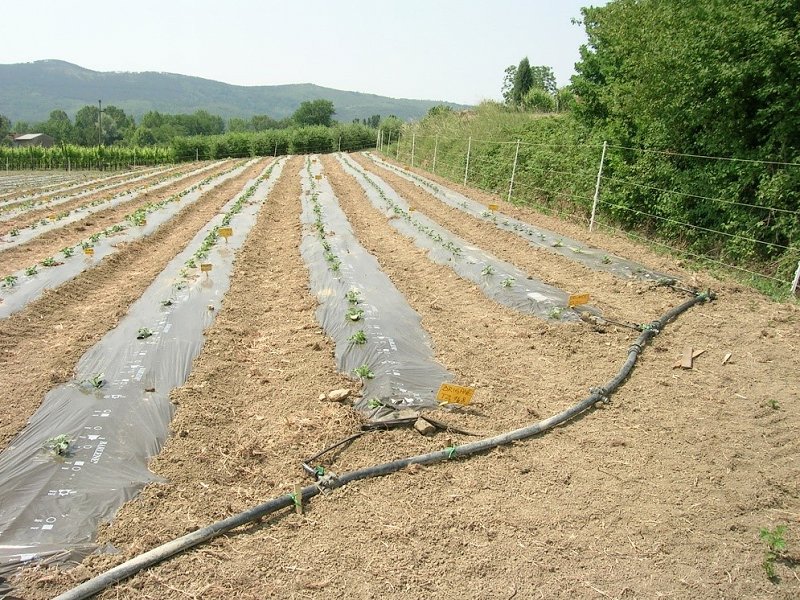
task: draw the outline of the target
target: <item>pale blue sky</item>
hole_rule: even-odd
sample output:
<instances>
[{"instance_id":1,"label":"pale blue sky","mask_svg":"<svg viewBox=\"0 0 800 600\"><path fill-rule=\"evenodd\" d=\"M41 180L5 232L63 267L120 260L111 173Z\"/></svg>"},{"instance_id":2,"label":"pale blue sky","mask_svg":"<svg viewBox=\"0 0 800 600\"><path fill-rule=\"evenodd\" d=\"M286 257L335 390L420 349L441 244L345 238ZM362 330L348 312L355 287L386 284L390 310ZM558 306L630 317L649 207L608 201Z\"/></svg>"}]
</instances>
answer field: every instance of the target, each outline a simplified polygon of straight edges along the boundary
<instances>
[{"instance_id":1,"label":"pale blue sky","mask_svg":"<svg viewBox=\"0 0 800 600\"><path fill-rule=\"evenodd\" d=\"M3 64L58 58L100 71L162 71L198 76L241 85L267 85L308 82L329 87L398 97L446 100L471 104L487 98L499 99L504 68L527 55L531 64L552 66L560 86L568 83L585 37L582 26L571 24L571 18L579 18L581 5L604 5L607 0L394 0L281 0L135 0L126 3L110 0L4 0L0 9L4 21L0 59Z\"/></svg>"}]
</instances>

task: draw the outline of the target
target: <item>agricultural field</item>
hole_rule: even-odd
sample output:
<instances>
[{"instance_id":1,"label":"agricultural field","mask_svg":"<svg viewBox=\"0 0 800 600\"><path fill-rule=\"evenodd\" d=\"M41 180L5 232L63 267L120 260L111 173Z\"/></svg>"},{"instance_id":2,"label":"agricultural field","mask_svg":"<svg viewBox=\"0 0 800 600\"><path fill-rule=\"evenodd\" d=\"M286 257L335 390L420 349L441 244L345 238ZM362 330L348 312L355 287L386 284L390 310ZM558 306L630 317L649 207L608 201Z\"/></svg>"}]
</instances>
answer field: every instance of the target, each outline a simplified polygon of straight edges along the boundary
<instances>
[{"instance_id":1,"label":"agricultural field","mask_svg":"<svg viewBox=\"0 0 800 600\"><path fill-rule=\"evenodd\" d=\"M653 598L796 598L800 593L800 369L800 307L773 301L739 284L712 278L622 237L596 233L368 152L196 163L81 181L29 183L0 197L0 597L52 598L153 548L273 499L281 507L108 587L99 598ZM558 426L475 453L470 444L540 422L582 401L585 411ZM442 460L407 463L393 472L339 486L355 470L430 452ZM436 402L436 392L442 382L474 388L472 403ZM631 373L613 393L608 384L630 357L639 357ZM686 308L667 322L658 320L677 307ZM579 293L584 305L568 307Z\"/></svg>"}]
</instances>

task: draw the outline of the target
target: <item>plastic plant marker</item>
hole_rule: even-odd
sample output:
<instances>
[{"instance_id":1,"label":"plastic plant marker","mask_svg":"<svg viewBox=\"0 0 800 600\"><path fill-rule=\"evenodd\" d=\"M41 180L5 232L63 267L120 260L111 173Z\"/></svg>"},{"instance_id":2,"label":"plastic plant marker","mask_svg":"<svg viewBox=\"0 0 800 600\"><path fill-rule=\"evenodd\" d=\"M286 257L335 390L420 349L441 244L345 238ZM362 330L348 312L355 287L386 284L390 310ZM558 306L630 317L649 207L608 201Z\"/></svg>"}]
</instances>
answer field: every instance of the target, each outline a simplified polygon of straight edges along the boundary
<instances>
[{"instance_id":1,"label":"plastic plant marker","mask_svg":"<svg viewBox=\"0 0 800 600\"><path fill-rule=\"evenodd\" d=\"M454 384L442 383L437 393L436 399L441 402L453 403L457 404L466 405L470 404L474 395L475 388L456 385Z\"/></svg>"},{"instance_id":2,"label":"plastic plant marker","mask_svg":"<svg viewBox=\"0 0 800 600\"><path fill-rule=\"evenodd\" d=\"M218 231L218 234L225 239L226 245L228 242L228 238L232 236L233 235L233 231L231 227L220 227Z\"/></svg>"},{"instance_id":3,"label":"plastic plant marker","mask_svg":"<svg viewBox=\"0 0 800 600\"><path fill-rule=\"evenodd\" d=\"M90 247L86 248L85 247L83 251L86 256L93 256L95 252L94 248Z\"/></svg>"},{"instance_id":4,"label":"plastic plant marker","mask_svg":"<svg viewBox=\"0 0 800 600\"><path fill-rule=\"evenodd\" d=\"M573 294L569 296L568 303L569 308L586 304L590 301L590 293L582 293L580 294Z\"/></svg>"},{"instance_id":5,"label":"plastic plant marker","mask_svg":"<svg viewBox=\"0 0 800 600\"><path fill-rule=\"evenodd\" d=\"M200 267L201 272L210 272L212 269L212 264L210 263L202 263L201 262Z\"/></svg>"},{"instance_id":6,"label":"plastic plant marker","mask_svg":"<svg viewBox=\"0 0 800 600\"><path fill-rule=\"evenodd\" d=\"M322 175L316 175L314 176L316 180L320 180L322 179Z\"/></svg>"},{"instance_id":7,"label":"plastic plant marker","mask_svg":"<svg viewBox=\"0 0 800 600\"><path fill-rule=\"evenodd\" d=\"M415 211L416 210L415 207L411 206L409 206L408 211L411 212Z\"/></svg>"},{"instance_id":8,"label":"plastic plant marker","mask_svg":"<svg viewBox=\"0 0 800 600\"><path fill-rule=\"evenodd\" d=\"M493 212L499 210L499 205L494 203L488 205L488 209Z\"/></svg>"}]
</instances>

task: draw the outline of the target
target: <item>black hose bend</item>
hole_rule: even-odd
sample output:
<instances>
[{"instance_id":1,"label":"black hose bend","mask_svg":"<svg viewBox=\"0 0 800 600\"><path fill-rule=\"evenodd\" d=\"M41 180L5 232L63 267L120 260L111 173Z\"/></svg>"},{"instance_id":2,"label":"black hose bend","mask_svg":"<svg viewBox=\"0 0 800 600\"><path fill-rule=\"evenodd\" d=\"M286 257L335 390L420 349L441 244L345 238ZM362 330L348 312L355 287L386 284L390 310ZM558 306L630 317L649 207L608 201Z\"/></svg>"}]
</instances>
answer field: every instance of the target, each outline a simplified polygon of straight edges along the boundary
<instances>
[{"instance_id":1,"label":"black hose bend","mask_svg":"<svg viewBox=\"0 0 800 600\"><path fill-rule=\"evenodd\" d=\"M602 387L592 389L589 396L559 413L543 420L525 427L463 445L367 467L325 479L319 483L301 488L302 500L306 501L327 489L334 489L355 481L393 473L413 464L431 464L484 452L503 445L532 437L567 421L590 408L598 401L605 401L627 378L643 349L652 338L663 330L665 326L694 305L715 299L713 292L704 292L669 310L659 319L643 326L639 337L629 349L627 359L618 373ZM287 494L173 540L129 560L57 596L54 600L80 600L96 594L108 587L168 558L238 527L295 504L294 494Z\"/></svg>"}]
</instances>

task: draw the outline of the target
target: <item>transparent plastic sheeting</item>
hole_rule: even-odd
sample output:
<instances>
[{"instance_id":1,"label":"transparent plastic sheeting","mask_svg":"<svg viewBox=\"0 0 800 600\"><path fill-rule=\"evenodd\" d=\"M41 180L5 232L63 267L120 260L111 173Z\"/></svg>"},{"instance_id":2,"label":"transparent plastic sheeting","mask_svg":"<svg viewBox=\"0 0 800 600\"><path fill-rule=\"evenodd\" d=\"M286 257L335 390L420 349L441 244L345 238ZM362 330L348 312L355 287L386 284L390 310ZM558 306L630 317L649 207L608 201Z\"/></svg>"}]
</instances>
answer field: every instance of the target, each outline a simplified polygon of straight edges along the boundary
<instances>
[{"instance_id":1,"label":"transparent plastic sheeting","mask_svg":"<svg viewBox=\"0 0 800 600\"><path fill-rule=\"evenodd\" d=\"M212 270L185 281L178 275L209 232L223 220L223 213L214 217L152 283L116 327L82 357L77 366L75 381L51 390L24 430L0 456L0 573L8 572L28 561L65 562L78 561L95 548L93 541L99 522L110 519L124 502L130 499L147 483L157 479L147 468L149 459L158 453L166 438L173 408L168 399L171 389L184 383L203 344L203 331L212 321L227 290L235 252L242 245L260 207L281 169L277 166L230 223L234 231L227 244L220 238L204 261L212 264ZM65 433L74 441L70 455L62 458L42 448L47 440ZM102 372L107 383L98 390L85 381ZM152 337L137 340L139 328L152 329ZM228 210L240 193L223 209ZM161 304L166 300L173 302L169 307Z\"/></svg>"},{"instance_id":2,"label":"transparent plastic sheeting","mask_svg":"<svg viewBox=\"0 0 800 600\"><path fill-rule=\"evenodd\" d=\"M248 167L248 163L220 176L177 200L148 215L146 224L141 226L129 226L117 234L107 237L103 237L94 244L94 256L86 256L78 248L73 256L65 258L61 254L57 260L64 263L55 267L39 267L36 275L26 275L24 269L14 274L17 278L17 283L12 287L0 287L0 319L5 318L24 308L26 304L39 297L45 289L52 289L72 279L82 272L95 266L105 257L116 252L119 244L133 241L152 234L163 224L168 221L182 209L198 200L205 193L238 175Z\"/></svg>"},{"instance_id":3,"label":"transparent plastic sheeting","mask_svg":"<svg viewBox=\"0 0 800 600\"><path fill-rule=\"evenodd\" d=\"M336 156L347 172L353 174L374 206L385 213L391 225L401 233L413 239L416 245L428 251L428 255L434 262L449 266L460 276L475 283L487 297L501 304L516 310L541 317L566 321L580 319L574 311L563 310L567 305L569 294L532 277L512 264L501 260L456 236L427 217L416 212L409 212L409 204L395 191L379 177L366 171L340 154ZM584 305L580 310L600 314L595 308ZM380 191L370 184L366 178L375 183ZM457 254L453 248L459 249Z\"/></svg>"},{"instance_id":4,"label":"transparent plastic sheeting","mask_svg":"<svg viewBox=\"0 0 800 600\"><path fill-rule=\"evenodd\" d=\"M171 171L176 171L180 167L173 167L168 169L162 169L158 172L150 172L125 179L119 180L106 185L72 194L63 195L33 207L28 207L22 204L17 207L11 207L3 211L0 205L0 221L8 221L31 209L52 208L55 212L59 205L82 197L100 193L111 188L132 184L155 175L162 174L169 176ZM40 194L40 196L27 197L14 202L24 202L31 201L38 197L51 195L59 191L51 192ZM109 204L104 204L100 206L106 206ZM85 181L82 185L86 185Z\"/></svg>"},{"instance_id":5,"label":"transparent plastic sheeting","mask_svg":"<svg viewBox=\"0 0 800 600\"><path fill-rule=\"evenodd\" d=\"M366 365L375 377L364 379L363 395L355 407L375 419L390 416L400 409L436 406L435 395L441 383L453 378L434 358L430 342L420 323L421 319L380 268L375 258L359 244L327 180L311 178L305 166L302 171L302 208L303 238L301 244L301 254L309 269L311 291L318 299L317 318L326 332L336 342L335 357L340 371L354 377L353 369ZM329 252L342 262L337 274L330 269L315 222L314 197L320 208L320 220L324 225L325 239L330 246ZM355 344L348 339L358 331L364 331L366 343ZM320 161L309 162L311 174L315 177L323 172ZM347 317L349 308L363 310L363 316L356 322ZM356 292L358 304L348 301L347 292Z\"/></svg>"},{"instance_id":6,"label":"transparent plastic sheeting","mask_svg":"<svg viewBox=\"0 0 800 600\"><path fill-rule=\"evenodd\" d=\"M634 278L650 280L674 277L669 275L653 271L638 263L612 255L598 248L522 221L495 211L490 211L489 207L417 174L408 172L369 153L363 153L376 165L390 171L420 187L424 187L437 198L448 205L480 219L491 221L500 229L512 232L525 239L531 244L580 263L593 270L607 272L625 278Z\"/></svg>"},{"instance_id":7,"label":"transparent plastic sheeting","mask_svg":"<svg viewBox=\"0 0 800 600\"><path fill-rule=\"evenodd\" d=\"M112 199L93 206L88 205L73 209L70 214L59 220L46 219L46 223L40 224L33 229L29 226L22 228L16 236L11 236L10 233L0 237L0 250L6 250L28 242L43 234L81 220L94 213L118 206L124 203L129 202L142 195L155 192L162 188L173 184L177 181L200 174L218 165L210 165L199 170L184 174L173 174L167 175L165 180L145 185L139 188L123 193L119 193ZM57 212L56 207L53 212Z\"/></svg>"}]
</instances>

